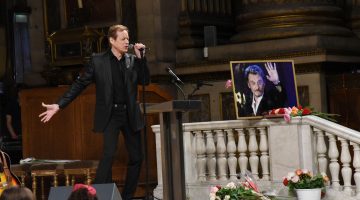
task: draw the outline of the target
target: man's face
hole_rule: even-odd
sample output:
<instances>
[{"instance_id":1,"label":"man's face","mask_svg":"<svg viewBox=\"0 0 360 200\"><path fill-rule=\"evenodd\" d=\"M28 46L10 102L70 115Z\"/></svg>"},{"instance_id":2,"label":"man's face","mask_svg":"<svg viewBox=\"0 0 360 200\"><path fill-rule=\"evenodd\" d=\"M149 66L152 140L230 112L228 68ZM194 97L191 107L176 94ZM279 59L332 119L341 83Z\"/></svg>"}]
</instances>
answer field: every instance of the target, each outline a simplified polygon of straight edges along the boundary
<instances>
[{"instance_id":1,"label":"man's face","mask_svg":"<svg viewBox=\"0 0 360 200\"><path fill-rule=\"evenodd\" d=\"M254 96L255 97L259 97L263 95L265 86L264 80L262 78L259 74L251 74L251 72L248 76L248 86L251 90Z\"/></svg>"},{"instance_id":2,"label":"man's face","mask_svg":"<svg viewBox=\"0 0 360 200\"><path fill-rule=\"evenodd\" d=\"M117 37L116 39L112 38L110 38L110 42L112 46L112 49L121 54L126 53L128 50L129 42L129 38L128 31L124 30L125 31L117 31Z\"/></svg>"}]
</instances>

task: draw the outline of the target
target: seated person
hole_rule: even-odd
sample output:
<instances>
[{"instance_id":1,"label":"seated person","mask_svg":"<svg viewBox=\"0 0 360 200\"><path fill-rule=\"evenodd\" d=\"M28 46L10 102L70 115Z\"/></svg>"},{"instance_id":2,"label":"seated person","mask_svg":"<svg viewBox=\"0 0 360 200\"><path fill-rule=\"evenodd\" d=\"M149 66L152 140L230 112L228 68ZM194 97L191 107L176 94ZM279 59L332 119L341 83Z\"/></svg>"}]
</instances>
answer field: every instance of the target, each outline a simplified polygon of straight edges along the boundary
<instances>
[{"instance_id":1,"label":"seated person","mask_svg":"<svg viewBox=\"0 0 360 200\"><path fill-rule=\"evenodd\" d=\"M95 188L89 185L81 184L75 184L72 192L68 200L98 200L96 193L96 192Z\"/></svg>"},{"instance_id":2,"label":"seated person","mask_svg":"<svg viewBox=\"0 0 360 200\"><path fill-rule=\"evenodd\" d=\"M25 187L18 186L14 186L12 187L6 188L2 193L0 197L0 200L35 200L35 197L31 190Z\"/></svg>"},{"instance_id":3,"label":"seated person","mask_svg":"<svg viewBox=\"0 0 360 200\"><path fill-rule=\"evenodd\" d=\"M10 139L16 140L20 139L22 131L21 130L21 116L19 103L17 98L9 98L5 108L5 114L6 122L7 134L6 136L12 138Z\"/></svg>"}]
</instances>

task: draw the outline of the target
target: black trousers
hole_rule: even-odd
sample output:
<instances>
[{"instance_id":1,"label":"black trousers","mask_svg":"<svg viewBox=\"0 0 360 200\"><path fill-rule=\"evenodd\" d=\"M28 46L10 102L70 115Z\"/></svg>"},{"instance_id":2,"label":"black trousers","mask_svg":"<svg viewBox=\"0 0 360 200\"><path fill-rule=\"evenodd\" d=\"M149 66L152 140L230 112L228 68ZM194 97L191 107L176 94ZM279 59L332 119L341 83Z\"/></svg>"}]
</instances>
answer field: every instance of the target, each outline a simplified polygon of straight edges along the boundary
<instances>
[{"instance_id":1,"label":"black trousers","mask_svg":"<svg viewBox=\"0 0 360 200\"><path fill-rule=\"evenodd\" d=\"M120 131L123 133L125 143L128 154L128 162L127 171L124 188L122 192L122 198L125 200L131 199L136 189L140 172L141 166L143 160L143 156L141 140L141 131L133 132L128 121L127 112L125 108L114 107L112 113L110 120L107 126L104 131L103 136L103 154L102 158L99 163L96 174L95 182L96 184L109 183L113 182L112 179L112 165L114 156L117 150L118 138Z\"/></svg>"}]
</instances>

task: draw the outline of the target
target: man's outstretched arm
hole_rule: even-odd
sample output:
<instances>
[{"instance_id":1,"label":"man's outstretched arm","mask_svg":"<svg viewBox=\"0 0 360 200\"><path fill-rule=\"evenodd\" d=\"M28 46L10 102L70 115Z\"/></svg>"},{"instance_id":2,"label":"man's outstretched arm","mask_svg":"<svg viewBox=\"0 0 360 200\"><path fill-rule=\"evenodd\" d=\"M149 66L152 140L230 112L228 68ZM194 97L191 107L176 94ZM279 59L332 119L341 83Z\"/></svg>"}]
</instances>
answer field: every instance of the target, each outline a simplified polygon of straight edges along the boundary
<instances>
[{"instance_id":1,"label":"man's outstretched arm","mask_svg":"<svg viewBox=\"0 0 360 200\"><path fill-rule=\"evenodd\" d=\"M49 121L59 110L60 109L58 104L48 104L42 103L42 106L46 108L46 111L40 114L39 117L41 118L41 122L45 123Z\"/></svg>"}]
</instances>

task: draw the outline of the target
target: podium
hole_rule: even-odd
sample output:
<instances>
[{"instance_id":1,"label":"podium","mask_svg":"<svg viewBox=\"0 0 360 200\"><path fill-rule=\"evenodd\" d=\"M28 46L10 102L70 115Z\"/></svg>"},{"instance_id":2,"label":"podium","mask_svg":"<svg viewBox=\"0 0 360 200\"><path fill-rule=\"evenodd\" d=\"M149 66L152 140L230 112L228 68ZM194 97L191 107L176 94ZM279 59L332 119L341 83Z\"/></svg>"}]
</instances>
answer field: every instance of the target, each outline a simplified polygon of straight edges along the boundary
<instances>
[{"instance_id":1,"label":"podium","mask_svg":"<svg viewBox=\"0 0 360 200\"><path fill-rule=\"evenodd\" d=\"M185 178L184 167L184 156L183 145L182 112L200 109L201 104L201 100L175 100L173 101L169 101L162 103L150 105L146 107L148 113L159 113L160 121L160 125L161 143L162 147L161 151L162 161L163 189L163 200L185 200L186 198Z\"/></svg>"}]
</instances>

